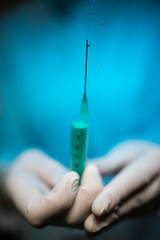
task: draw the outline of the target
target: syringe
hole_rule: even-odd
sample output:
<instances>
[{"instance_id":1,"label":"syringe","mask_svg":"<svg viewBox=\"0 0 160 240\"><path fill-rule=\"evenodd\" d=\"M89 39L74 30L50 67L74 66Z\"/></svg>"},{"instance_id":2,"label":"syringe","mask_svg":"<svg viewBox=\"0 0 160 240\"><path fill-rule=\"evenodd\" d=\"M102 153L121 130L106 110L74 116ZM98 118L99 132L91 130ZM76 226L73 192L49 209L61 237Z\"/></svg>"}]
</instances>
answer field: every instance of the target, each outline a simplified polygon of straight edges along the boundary
<instances>
[{"instance_id":1,"label":"syringe","mask_svg":"<svg viewBox=\"0 0 160 240\"><path fill-rule=\"evenodd\" d=\"M87 156L87 149L88 129L89 125L88 108L88 104L87 100L86 95L84 95L81 105L81 110L80 119L77 120L72 122L71 144L71 169L72 171L76 171L79 174L80 180L81 183L81 179L85 166L85 164Z\"/></svg>"},{"instance_id":2,"label":"syringe","mask_svg":"<svg viewBox=\"0 0 160 240\"><path fill-rule=\"evenodd\" d=\"M89 31L92 15L93 2L92 0L91 10L89 13L89 17L88 28L86 44L86 50L85 69L85 78L84 93L81 105L81 109L80 118L77 120L72 122L71 139L71 169L72 171L76 171L79 175L80 176L80 180L79 184L81 183L81 179L85 166L85 164L87 156L87 149L88 131L89 123L88 108L88 104L86 92L87 76L88 53L88 49L90 46L90 44L88 40Z\"/></svg>"}]
</instances>

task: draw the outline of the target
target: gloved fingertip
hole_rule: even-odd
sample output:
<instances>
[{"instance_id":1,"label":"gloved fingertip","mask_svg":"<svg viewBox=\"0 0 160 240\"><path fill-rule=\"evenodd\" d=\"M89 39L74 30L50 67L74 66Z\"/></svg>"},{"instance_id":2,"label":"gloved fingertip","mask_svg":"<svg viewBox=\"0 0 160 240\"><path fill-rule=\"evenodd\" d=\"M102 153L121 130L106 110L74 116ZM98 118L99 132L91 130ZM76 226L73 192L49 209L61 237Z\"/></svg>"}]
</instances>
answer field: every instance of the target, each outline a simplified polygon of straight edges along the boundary
<instances>
[{"instance_id":1,"label":"gloved fingertip","mask_svg":"<svg viewBox=\"0 0 160 240\"><path fill-rule=\"evenodd\" d=\"M67 196L72 197L70 196L74 197L74 196L78 190L79 180L79 175L75 172L68 172L61 180L53 189L49 195L51 199L54 195L55 197L55 191L56 193L58 188L59 194L67 194Z\"/></svg>"},{"instance_id":2,"label":"gloved fingertip","mask_svg":"<svg viewBox=\"0 0 160 240\"><path fill-rule=\"evenodd\" d=\"M73 171L69 173L70 179L70 185L71 191L75 193L76 192L78 191L79 183L79 176L75 171L74 173Z\"/></svg>"},{"instance_id":3,"label":"gloved fingertip","mask_svg":"<svg viewBox=\"0 0 160 240\"><path fill-rule=\"evenodd\" d=\"M99 174L99 172L96 166L94 165L96 164L91 163L86 167L85 172L91 172L93 174Z\"/></svg>"},{"instance_id":4,"label":"gloved fingertip","mask_svg":"<svg viewBox=\"0 0 160 240\"><path fill-rule=\"evenodd\" d=\"M91 209L92 213L98 217L100 217L104 215L109 213L113 208L113 201L110 201L112 200L108 198L107 200L106 194L105 196L102 191L96 198L93 203Z\"/></svg>"},{"instance_id":5,"label":"gloved fingertip","mask_svg":"<svg viewBox=\"0 0 160 240\"><path fill-rule=\"evenodd\" d=\"M96 236L97 233L102 232L104 228L106 228L110 227L110 225L115 221L112 221L113 219L109 217L110 218L106 217L108 216L100 218L96 216L93 214L92 214L85 220L84 225L84 227L87 232L92 234L92 236Z\"/></svg>"},{"instance_id":6,"label":"gloved fingertip","mask_svg":"<svg viewBox=\"0 0 160 240\"><path fill-rule=\"evenodd\" d=\"M92 205L91 209L92 213L99 217L102 216L108 212L106 206L103 205L105 204L100 202L98 198L96 198Z\"/></svg>"},{"instance_id":7,"label":"gloved fingertip","mask_svg":"<svg viewBox=\"0 0 160 240\"><path fill-rule=\"evenodd\" d=\"M71 188L74 193L78 191L79 183L79 179L75 179L72 183Z\"/></svg>"},{"instance_id":8,"label":"gloved fingertip","mask_svg":"<svg viewBox=\"0 0 160 240\"><path fill-rule=\"evenodd\" d=\"M100 230L96 224L95 221L95 216L92 214L85 220L84 225L85 230L89 233L95 233Z\"/></svg>"},{"instance_id":9,"label":"gloved fingertip","mask_svg":"<svg viewBox=\"0 0 160 240\"><path fill-rule=\"evenodd\" d=\"M94 164L90 164L85 168L82 178L81 185L93 186L97 188L98 186L98 192L100 192L102 190L103 186L102 180L100 174L98 170Z\"/></svg>"}]
</instances>

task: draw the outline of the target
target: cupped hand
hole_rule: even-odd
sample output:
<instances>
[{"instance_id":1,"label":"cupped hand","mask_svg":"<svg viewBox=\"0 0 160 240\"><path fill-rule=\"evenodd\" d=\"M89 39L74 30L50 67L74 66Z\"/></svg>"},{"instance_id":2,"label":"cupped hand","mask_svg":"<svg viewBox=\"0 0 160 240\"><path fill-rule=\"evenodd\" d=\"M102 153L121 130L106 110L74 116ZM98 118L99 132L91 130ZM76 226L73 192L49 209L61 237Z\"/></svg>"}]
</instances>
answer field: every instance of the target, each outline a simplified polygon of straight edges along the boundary
<instances>
[{"instance_id":1,"label":"cupped hand","mask_svg":"<svg viewBox=\"0 0 160 240\"><path fill-rule=\"evenodd\" d=\"M119 220L126 215L132 213L143 206L145 206L153 200L159 198L160 194L160 146L149 142L141 141L136 141L126 141L120 144L115 147L105 156L96 160L95 163L99 169L102 175L105 176L109 174L118 173L104 188L101 192L95 199L92 205L92 212L88 218L86 219L84 224L86 231L91 232L97 232L103 228L106 228Z\"/></svg>"},{"instance_id":2,"label":"cupped hand","mask_svg":"<svg viewBox=\"0 0 160 240\"><path fill-rule=\"evenodd\" d=\"M35 227L43 227L49 225L56 225L73 226L82 225L85 218L89 216L92 203L96 196L102 189L102 183L100 175L97 169L94 165L89 165L85 170L82 179L82 183L80 187L78 186L79 182L79 175L75 172L69 172L65 167L42 152L38 150L32 149L24 152L15 160L10 168L6 177L6 188L8 195L25 218Z\"/></svg>"}]
</instances>

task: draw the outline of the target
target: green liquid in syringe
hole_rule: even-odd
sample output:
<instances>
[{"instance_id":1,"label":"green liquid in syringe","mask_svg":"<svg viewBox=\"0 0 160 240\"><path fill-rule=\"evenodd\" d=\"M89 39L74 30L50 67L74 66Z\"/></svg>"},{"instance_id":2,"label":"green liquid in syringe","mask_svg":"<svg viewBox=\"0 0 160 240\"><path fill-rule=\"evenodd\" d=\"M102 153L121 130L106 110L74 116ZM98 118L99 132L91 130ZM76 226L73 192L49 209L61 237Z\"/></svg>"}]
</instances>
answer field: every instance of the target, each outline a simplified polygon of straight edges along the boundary
<instances>
[{"instance_id":1,"label":"green liquid in syringe","mask_svg":"<svg viewBox=\"0 0 160 240\"><path fill-rule=\"evenodd\" d=\"M71 145L72 143L71 149L72 147L71 158L71 167L72 171L75 171L80 175L80 181L85 167L85 164L87 156L87 147L88 129L88 122L86 122L82 120L72 121L72 138Z\"/></svg>"}]
</instances>

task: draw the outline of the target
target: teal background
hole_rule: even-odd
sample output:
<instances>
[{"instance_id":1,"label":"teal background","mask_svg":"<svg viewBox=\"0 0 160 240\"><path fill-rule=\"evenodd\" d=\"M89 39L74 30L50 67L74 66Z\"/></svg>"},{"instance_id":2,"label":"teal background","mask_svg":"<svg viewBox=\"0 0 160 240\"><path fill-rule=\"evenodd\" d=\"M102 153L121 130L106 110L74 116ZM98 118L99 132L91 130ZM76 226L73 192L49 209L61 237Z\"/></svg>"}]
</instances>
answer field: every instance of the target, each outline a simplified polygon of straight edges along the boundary
<instances>
[{"instance_id":1,"label":"teal background","mask_svg":"<svg viewBox=\"0 0 160 240\"><path fill-rule=\"evenodd\" d=\"M80 1L70 6L66 12L59 12L50 1L26 1L11 10L1 13L0 20L0 81L1 113L0 126L0 158L10 161L26 148L35 147L40 148L65 165L69 167L70 157L70 142L71 122L79 117L81 100L83 95L85 56L85 46L87 26L89 1ZM110 2L101 0L95 3L89 39L91 43L89 51L88 76L87 92L89 105L90 121L88 152L89 158L102 156L117 143L123 140L131 138L145 139L160 143L160 84L159 80L160 76L160 49L159 45L160 39L160 18L158 1L114 1ZM102 28L101 21L104 23Z\"/></svg>"}]
</instances>

